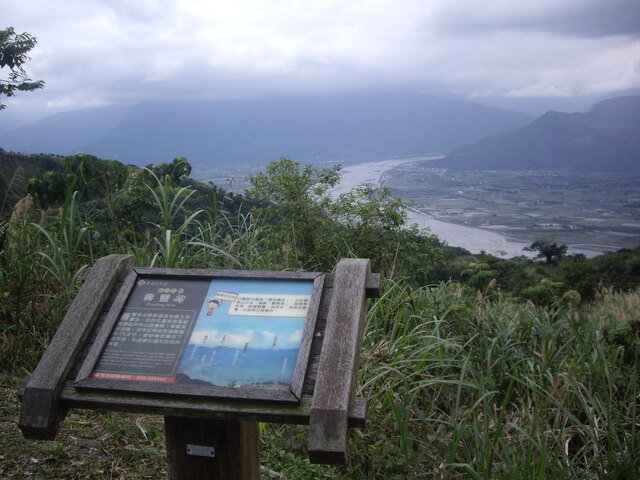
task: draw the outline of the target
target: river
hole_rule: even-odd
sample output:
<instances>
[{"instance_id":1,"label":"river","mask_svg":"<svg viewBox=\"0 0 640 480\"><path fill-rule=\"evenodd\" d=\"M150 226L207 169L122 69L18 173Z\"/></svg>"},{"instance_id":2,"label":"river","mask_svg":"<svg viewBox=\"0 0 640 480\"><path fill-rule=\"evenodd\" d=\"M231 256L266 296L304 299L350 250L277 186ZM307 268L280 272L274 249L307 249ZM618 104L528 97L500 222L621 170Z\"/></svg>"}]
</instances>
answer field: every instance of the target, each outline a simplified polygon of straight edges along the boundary
<instances>
[{"instance_id":1,"label":"river","mask_svg":"<svg viewBox=\"0 0 640 480\"><path fill-rule=\"evenodd\" d=\"M450 246L461 247L475 254L483 252L502 258L511 258L523 255L530 257L534 256L532 252L522 251L528 244L510 238L497 232L438 220L431 216L412 208L408 208L407 215L409 224L416 224L419 228L424 228ZM410 158L393 159L356 164L343 167L341 174L341 183L331 191L332 195L336 196L349 191L356 186L366 184L385 185L386 172L398 165L405 163L441 159L443 156L426 156ZM589 257L596 256L602 252L593 249L575 248L570 246L569 253L582 253Z\"/></svg>"}]
</instances>

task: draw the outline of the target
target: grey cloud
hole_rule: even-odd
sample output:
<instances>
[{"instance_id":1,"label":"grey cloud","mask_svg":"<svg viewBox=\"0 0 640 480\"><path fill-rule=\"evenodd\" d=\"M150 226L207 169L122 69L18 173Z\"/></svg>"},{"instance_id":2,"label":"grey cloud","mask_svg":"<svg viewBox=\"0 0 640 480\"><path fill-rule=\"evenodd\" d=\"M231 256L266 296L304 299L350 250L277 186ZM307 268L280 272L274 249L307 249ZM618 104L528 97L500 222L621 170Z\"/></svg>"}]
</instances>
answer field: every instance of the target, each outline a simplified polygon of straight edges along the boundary
<instances>
[{"instance_id":1,"label":"grey cloud","mask_svg":"<svg viewBox=\"0 0 640 480\"><path fill-rule=\"evenodd\" d=\"M568 11L563 15L559 15L555 18L548 18L546 29L554 33L570 33L578 36L589 37L599 37L615 35L623 35L640 36L640 0L609 0L605 1L597 0L586 3L586 7Z\"/></svg>"},{"instance_id":2,"label":"grey cloud","mask_svg":"<svg viewBox=\"0 0 640 480\"><path fill-rule=\"evenodd\" d=\"M506 7L496 8L484 2L474 2L469 4L452 2L439 9L433 24L442 32L453 32L477 35L493 30L515 30L534 31L581 37L594 38L618 35L640 36L640 0L576 0L554 1L541 0L525 2L508 2Z\"/></svg>"},{"instance_id":3,"label":"grey cloud","mask_svg":"<svg viewBox=\"0 0 640 480\"><path fill-rule=\"evenodd\" d=\"M569 95L632 87L640 84L636 67L640 44L636 39L640 21L640 0L427 0L369 0L306 2L247 0L136 0L66 0L63 7L51 0L0 0L0 8L8 24L38 36L29 72L48 83L44 91L19 97L20 102L44 101L50 105L69 108L157 99L228 98L386 90L451 91L463 96L512 96Z\"/></svg>"}]
</instances>

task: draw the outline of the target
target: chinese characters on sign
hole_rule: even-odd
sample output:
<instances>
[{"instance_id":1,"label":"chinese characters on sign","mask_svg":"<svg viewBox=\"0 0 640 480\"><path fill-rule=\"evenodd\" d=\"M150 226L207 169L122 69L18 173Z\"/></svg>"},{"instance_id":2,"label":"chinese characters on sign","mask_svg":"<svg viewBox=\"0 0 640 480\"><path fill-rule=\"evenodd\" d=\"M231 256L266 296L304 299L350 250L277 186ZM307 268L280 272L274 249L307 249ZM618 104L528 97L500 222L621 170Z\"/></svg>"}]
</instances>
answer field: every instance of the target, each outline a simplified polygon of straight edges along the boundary
<instances>
[{"instance_id":1,"label":"chinese characters on sign","mask_svg":"<svg viewBox=\"0 0 640 480\"><path fill-rule=\"evenodd\" d=\"M265 389L287 389L291 383L310 306L314 287L314 279L193 278L189 279L168 277L164 279L139 279L132 290L90 375L92 379L125 380L163 384L208 385L238 389L247 386Z\"/></svg>"},{"instance_id":2,"label":"chinese characters on sign","mask_svg":"<svg viewBox=\"0 0 640 480\"><path fill-rule=\"evenodd\" d=\"M147 280L141 279L136 284L117 322L94 370L91 377L119 380L129 380L168 383L175 382L176 368L182 356L195 320L209 285L208 280L178 280L179 286L170 280Z\"/></svg>"}]
</instances>

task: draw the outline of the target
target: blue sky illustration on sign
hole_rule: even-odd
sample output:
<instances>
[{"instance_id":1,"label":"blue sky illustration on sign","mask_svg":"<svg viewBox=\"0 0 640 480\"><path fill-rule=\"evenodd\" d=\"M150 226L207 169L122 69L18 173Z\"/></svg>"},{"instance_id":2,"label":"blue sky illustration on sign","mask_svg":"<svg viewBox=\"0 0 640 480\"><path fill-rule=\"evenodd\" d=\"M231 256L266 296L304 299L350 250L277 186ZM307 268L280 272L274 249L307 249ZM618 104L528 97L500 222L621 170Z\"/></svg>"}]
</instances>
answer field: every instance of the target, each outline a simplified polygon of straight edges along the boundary
<instances>
[{"instance_id":1,"label":"blue sky illustration on sign","mask_svg":"<svg viewBox=\"0 0 640 480\"><path fill-rule=\"evenodd\" d=\"M240 387L248 385L259 385L263 387L283 388L290 385L308 312L313 289L313 280L213 279L210 286L178 371L193 380L199 380L220 386Z\"/></svg>"}]
</instances>

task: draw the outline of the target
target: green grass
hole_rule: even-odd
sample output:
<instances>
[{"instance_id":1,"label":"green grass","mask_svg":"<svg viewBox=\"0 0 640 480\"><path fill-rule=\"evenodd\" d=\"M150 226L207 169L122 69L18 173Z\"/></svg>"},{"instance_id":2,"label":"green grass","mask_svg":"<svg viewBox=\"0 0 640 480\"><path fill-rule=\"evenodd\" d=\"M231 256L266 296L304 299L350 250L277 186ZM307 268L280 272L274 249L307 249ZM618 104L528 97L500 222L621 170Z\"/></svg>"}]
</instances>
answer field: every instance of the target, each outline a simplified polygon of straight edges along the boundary
<instances>
[{"instance_id":1,"label":"green grass","mask_svg":"<svg viewBox=\"0 0 640 480\"><path fill-rule=\"evenodd\" d=\"M291 479L343 478L348 479L640 479L638 418L640 353L640 291L620 293L602 288L594 302L581 304L553 301L541 306L513 300L481 283L472 288L452 281L418 287L398 278L384 280L380 299L369 301L357 393L370 397L368 428L352 432L351 465L340 468L312 465L305 459L307 430L303 427L267 425L262 428L262 459L265 466ZM3 365L0 428L0 478L163 478L166 474L163 427L161 417L72 411L55 443L26 440L17 429L17 389L43 352L92 261L108 251L135 253L137 265L285 270L301 268L308 260L295 261L299 252L280 253L267 248L266 227L248 213L227 214L215 208L189 214L183 207L189 192L158 181L153 188L158 216L133 236L106 241L72 194L59 212L49 212L51 221L40 224L38 211L22 222L0 222L0 359Z\"/></svg>"},{"instance_id":2,"label":"green grass","mask_svg":"<svg viewBox=\"0 0 640 480\"><path fill-rule=\"evenodd\" d=\"M364 449L358 461L364 466L362 477L387 478L634 478L623 475L639 474L636 414L638 407L638 339L628 318L638 318L640 293L618 295L605 310L612 314L622 304L632 307L634 317L604 316L601 305L580 310L519 305L499 299L490 300L466 288L451 283L410 291L397 284L389 286L383 304L372 305L365 341L365 360L361 373L361 387L372 399L371 429L358 439ZM612 341L623 337L626 343Z\"/></svg>"}]
</instances>

